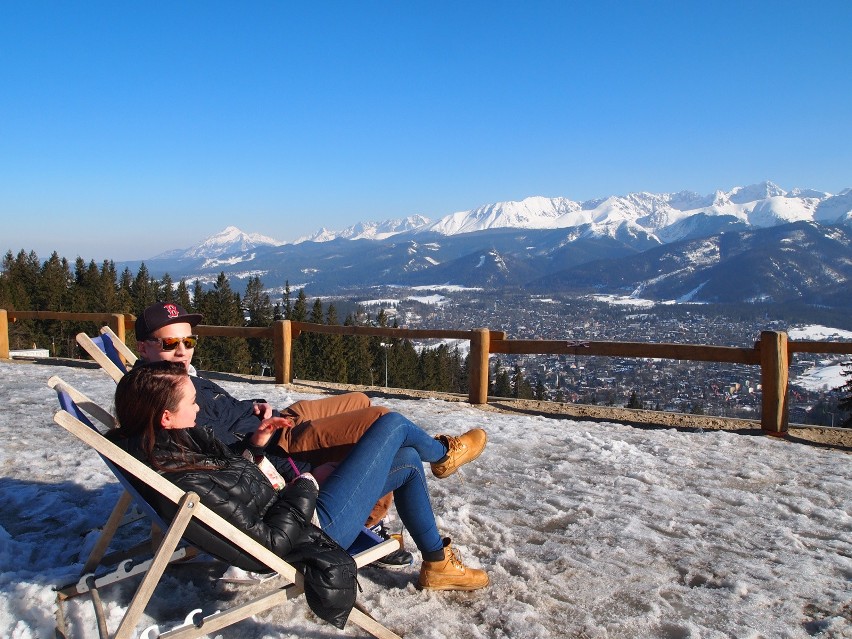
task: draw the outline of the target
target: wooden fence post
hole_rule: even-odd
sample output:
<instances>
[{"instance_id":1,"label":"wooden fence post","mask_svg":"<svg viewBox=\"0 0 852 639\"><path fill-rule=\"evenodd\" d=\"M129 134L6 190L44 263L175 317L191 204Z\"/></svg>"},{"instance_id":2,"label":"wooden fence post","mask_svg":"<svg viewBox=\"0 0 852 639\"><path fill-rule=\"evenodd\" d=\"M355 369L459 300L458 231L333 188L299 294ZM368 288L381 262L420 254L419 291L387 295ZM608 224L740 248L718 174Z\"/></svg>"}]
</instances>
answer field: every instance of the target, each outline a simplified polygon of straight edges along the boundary
<instances>
[{"instance_id":1,"label":"wooden fence post","mask_svg":"<svg viewBox=\"0 0 852 639\"><path fill-rule=\"evenodd\" d=\"M109 327L116 335L120 339L122 343L126 344L126 330L124 314L111 314L108 324ZM119 357L123 362L127 363L126 358L122 356L120 352L118 352Z\"/></svg>"},{"instance_id":2,"label":"wooden fence post","mask_svg":"<svg viewBox=\"0 0 852 639\"><path fill-rule=\"evenodd\" d=\"M785 332L769 331L762 331L760 338L760 356L762 387L762 406L761 427L764 432L771 435L782 436L786 434L788 426L788 402L787 393L789 369L788 336Z\"/></svg>"},{"instance_id":3,"label":"wooden fence post","mask_svg":"<svg viewBox=\"0 0 852 639\"><path fill-rule=\"evenodd\" d=\"M480 328L471 330L469 366L469 404L487 404L489 369L490 331L486 328Z\"/></svg>"},{"instance_id":4,"label":"wooden fence post","mask_svg":"<svg viewBox=\"0 0 852 639\"><path fill-rule=\"evenodd\" d=\"M110 328L119 338L122 342L126 344L126 328L124 314L112 314L108 323Z\"/></svg>"},{"instance_id":5,"label":"wooden fence post","mask_svg":"<svg viewBox=\"0 0 852 639\"><path fill-rule=\"evenodd\" d=\"M290 320L278 320L273 323L273 347L274 357L275 379L275 384L289 384L292 380L292 369L291 365L292 349L292 328Z\"/></svg>"},{"instance_id":6,"label":"wooden fence post","mask_svg":"<svg viewBox=\"0 0 852 639\"><path fill-rule=\"evenodd\" d=\"M8 318L8 312L4 309L0 309L0 359L9 359L9 341Z\"/></svg>"}]
</instances>

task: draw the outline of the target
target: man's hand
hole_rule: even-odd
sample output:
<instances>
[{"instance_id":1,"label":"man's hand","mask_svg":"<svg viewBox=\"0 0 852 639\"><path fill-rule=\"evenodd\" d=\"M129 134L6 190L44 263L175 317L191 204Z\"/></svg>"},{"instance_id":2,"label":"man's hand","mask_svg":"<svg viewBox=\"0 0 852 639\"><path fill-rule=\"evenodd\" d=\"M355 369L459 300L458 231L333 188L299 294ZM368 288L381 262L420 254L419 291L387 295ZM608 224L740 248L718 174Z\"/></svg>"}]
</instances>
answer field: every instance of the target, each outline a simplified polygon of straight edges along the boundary
<instances>
[{"instance_id":1,"label":"man's hand","mask_svg":"<svg viewBox=\"0 0 852 639\"><path fill-rule=\"evenodd\" d=\"M263 402L256 402L254 405L254 414L258 416L262 420L269 419L272 415L273 408L270 404Z\"/></svg>"},{"instance_id":2,"label":"man's hand","mask_svg":"<svg viewBox=\"0 0 852 639\"><path fill-rule=\"evenodd\" d=\"M265 447L268 443L275 431L286 428L293 428L293 423L290 418L276 417L271 417L266 419L262 420L257 430L250 436L249 440L253 446L261 447Z\"/></svg>"}]
</instances>

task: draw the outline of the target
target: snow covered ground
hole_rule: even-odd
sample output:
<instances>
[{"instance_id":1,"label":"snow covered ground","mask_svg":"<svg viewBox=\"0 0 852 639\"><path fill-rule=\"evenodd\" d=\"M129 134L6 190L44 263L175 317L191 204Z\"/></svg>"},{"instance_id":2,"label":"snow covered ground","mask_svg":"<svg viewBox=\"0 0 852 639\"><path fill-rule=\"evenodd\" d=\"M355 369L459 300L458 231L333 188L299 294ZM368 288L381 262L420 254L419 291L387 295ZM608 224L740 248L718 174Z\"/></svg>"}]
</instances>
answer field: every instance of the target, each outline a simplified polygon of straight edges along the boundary
<instances>
[{"instance_id":1,"label":"snow covered ground","mask_svg":"<svg viewBox=\"0 0 852 639\"><path fill-rule=\"evenodd\" d=\"M691 638L852 637L852 457L846 453L771 439L713 431L691 433L486 412L465 405L431 400L381 400L433 432L457 433L479 425L489 432L490 444L478 461L446 481L429 480L440 528L461 548L465 560L490 572L492 587L473 593L425 593L415 589L416 568L394 574L370 568L361 572L362 600L386 624L409 637L444 638ZM54 585L67 583L80 568L77 551L93 542L89 529L102 524L120 491L99 460L51 422L56 400L44 382L56 373L108 407L115 384L99 371L43 365L0 363L0 461L0 636L21 639L53 637ZM252 588L219 585L209 578L225 567L175 568L147 610L146 621L168 628L196 606L212 612L222 602L248 598ZM354 626L342 632L315 622L302 602L218 633L223 639L356 636ZM83 597L66 604L72 637L97 636L90 604ZM225 383L239 398L263 395L279 406L302 397L271 386ZM121 585L102 591L113 626L129 602L130 588Z\"/></svg>"}]
</instances>

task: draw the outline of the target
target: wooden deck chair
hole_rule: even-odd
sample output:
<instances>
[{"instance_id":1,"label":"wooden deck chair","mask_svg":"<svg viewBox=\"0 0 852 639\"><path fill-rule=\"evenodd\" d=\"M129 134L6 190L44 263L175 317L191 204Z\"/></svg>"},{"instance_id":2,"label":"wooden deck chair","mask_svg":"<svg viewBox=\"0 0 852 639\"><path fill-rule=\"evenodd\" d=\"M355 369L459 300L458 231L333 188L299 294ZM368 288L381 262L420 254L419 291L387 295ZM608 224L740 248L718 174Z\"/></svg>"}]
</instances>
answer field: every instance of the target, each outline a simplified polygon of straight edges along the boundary
<instances>
[{"instance_id":1,"label":"wooden deck chair","mask_svg":"<svg viewBox=\"0 0 852 639\"><path fill-rule=\"evenodd\" d=\"M62 613L62 601L88 593L93 600L100 636L106 636L106 624L98 588L141 574L150 567L157 540L163 537L159 532L169 527L138 493L135 488L108 458L102 458L124 489L85 562L77 581L57 589L57 626L64 637L64 619ZM110 429L116 422L110 413L55 375L48 380L48 385L56 391L60 407L94 431L99 432L85 413L91 416ZM151 538L127 549L106 554L112 540L120 527L148 516L153 528ZM170 562L181 561L197 554L196 549L184 544L171 555Z\"/></svg>"},{"instance_id":2,"label":"wooden deck chair","mask_svg":"<svg viewBox=\"0 0 852 639\"><path fill-rule=\"evenodd\" d=\"M118 337L108 326L103 326L98 337L92 338L83 332L76 334L76 341L101 367L116 383L126 374L128 363L131 367L138 358Z\"/></svg>"},{"instance_id":3,"label":"wooden deck chair","mask_svg":"<svg viewBox=\"0 0 852 639\"><path fill-rule=\"evenodd\" d=\"M58 631L64 633L64 620L61 607L62 601L83 592L91 593L96 612L100 637L105 639L109 636L98 590L99 585L114 582L115 578L97 577L94 573L118 526L118 522L131 501L136 500L159 521L160 516L132 486L130 478L143 482L177 505L177 511L171 521L161 521L165 533L152 559L132 566L135 575L145 573L113 637L117 639L132 636L148 602L169 563L186 556L179 547L185 530L193 518L210 527L243 551L285 579L288 584L230 609L203 616L199 614L187 616L188 622L161 634L157 628L154 635L165 639L188 639L214 633L220 629L296 598L304 592L302 575L290 564L251 538L202 504L195 493L184 491L105 438L82 413L80 406L90 409L106 423L111 424L113 416L57 377L51 377L49 383L72 410L60 409L54 417L55 422L98 452L125 488L125 492L119 500L85 566L80 581L59 590L57 615ZM379 623L357 603L349 617L350 621L379 639L401 639L398 635ZM360 568L400 548L398 540L389 539L352 556Z\"/></svg>"}]
</instances>

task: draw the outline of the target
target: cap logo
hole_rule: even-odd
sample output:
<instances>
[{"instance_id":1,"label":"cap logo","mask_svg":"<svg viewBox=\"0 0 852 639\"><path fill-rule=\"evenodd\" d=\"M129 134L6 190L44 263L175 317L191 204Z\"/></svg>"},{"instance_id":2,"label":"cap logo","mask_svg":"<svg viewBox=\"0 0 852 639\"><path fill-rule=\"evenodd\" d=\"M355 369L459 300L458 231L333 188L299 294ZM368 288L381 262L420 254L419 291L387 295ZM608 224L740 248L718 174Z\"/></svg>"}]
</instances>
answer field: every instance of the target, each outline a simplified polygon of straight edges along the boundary
<instances>
[{"instance_id":1,"label":"cap logo","mask_svg":"<svg viewBox=\"0 0 852 639\"><path fill-rule=\"evenodd\" d=\"M173 319L179 317L179 312L177 307L173 304L165 304L164 309L170 319Z\"/></svg>"}]
</instances>

